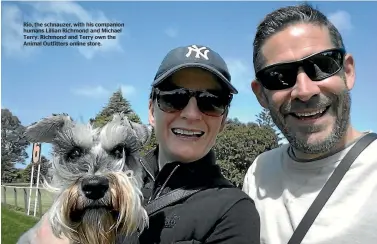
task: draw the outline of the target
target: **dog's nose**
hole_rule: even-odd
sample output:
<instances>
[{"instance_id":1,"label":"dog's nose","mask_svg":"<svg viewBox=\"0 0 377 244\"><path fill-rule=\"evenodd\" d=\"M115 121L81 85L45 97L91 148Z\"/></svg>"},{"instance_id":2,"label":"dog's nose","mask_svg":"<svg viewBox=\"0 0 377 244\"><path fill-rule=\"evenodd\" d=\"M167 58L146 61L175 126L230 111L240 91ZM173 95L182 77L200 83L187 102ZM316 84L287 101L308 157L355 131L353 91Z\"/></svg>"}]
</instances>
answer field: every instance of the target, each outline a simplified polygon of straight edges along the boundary
<instances>
[{"instance_id":1,"label":"dog's nose","mask_svg":"<svg viewBox=\"0 0 377 244\"><path fill-rule=\"evenodd\" d=\"M106 193L109 188L109 182L107 178L106 177L92 176L94 177L85 178L82 182L81 186L84 193L86 197L90 199L95 200L102 198Z\"/></svg>"}]
</instances>

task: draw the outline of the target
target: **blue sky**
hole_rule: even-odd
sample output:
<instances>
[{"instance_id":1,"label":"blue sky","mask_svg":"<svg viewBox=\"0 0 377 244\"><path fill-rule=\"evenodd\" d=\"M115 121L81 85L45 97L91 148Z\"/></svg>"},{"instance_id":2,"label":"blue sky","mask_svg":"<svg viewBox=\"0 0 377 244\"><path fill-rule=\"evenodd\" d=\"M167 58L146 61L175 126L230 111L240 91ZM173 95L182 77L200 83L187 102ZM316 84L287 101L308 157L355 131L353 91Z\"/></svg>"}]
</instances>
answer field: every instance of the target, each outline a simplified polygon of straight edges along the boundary
<instances>
[{"instance_id":1,"label":"blue sky","mask_svg":"<svg viewBox=\"0 0 377 244\"><path fill-rule=\"evenodd\" d=\"M252 44L257 24L261 21L264 15L276 8L298 2L65 2L2 2L2 90L1 105L11 110L21 120L22 124L27 125L53 113L66 112L76 119L82 119L85 123L105 106L111 93L121 87L125 96L144 123L147 123L147 107L151 81L164 55L173 47L190 44L200 44L209 46L221 54L227 60L235 85L241 93L236 96L229 117L236 117L245 122L255 120L255 116L261 109L251 90L249 85L254 76L252 61ZM358 129L377 131L377 114L375 109L377 84L374 75L377 65L377 44L376 17L377 2L312 2L329 17L342 32L347 50L354 55L356 62L357 81L352 93L352 122ZM85 47L81 49L68 47L23 47L22 21L106 22L113 21L125 23L123 33L114 40L107 41L101 49ZM42 153L48 157L50 146L43 144ZM31 146L27 152L31 154Z\"/></svg>"}]
</instances>

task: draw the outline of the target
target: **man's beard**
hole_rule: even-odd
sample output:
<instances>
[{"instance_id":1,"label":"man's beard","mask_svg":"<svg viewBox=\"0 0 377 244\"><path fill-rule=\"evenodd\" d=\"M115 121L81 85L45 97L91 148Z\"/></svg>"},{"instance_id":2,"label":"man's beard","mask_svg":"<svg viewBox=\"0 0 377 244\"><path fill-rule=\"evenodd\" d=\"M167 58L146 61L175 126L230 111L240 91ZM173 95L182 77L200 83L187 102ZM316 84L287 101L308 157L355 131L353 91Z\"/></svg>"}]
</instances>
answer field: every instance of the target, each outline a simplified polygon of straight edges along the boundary
<instances>
[{"instance_id":1,"label":"man's beard","mask_svg":"<svg viewBox=\"0 0 377 244\"><path fill-rule=\"evenodd\" d=\"M345 88L338 94L332 94L329 96L324 96L322 93L306 102L305 101L306 108L316 109L321 107L324 103L331 103L331 106L326 113L331 113L336 116L335 124L332 125L332 130L327 137L314 143L310 143L304 138L300 138L295 130L293 129L294 125L287 126L282 112L289 110L297 103L305 104L303 102L295 100L287 104L282 104L280 111L269 102L269 108L272 119L276 125L281 131L292 147L299 151L308 154L320 154L329 152L336 146L345 135L348 128L350 117L351 96L349 90ZM320 130L321 125L312 125L305 128L307 135Z\"/></svg>"}]
</instances>

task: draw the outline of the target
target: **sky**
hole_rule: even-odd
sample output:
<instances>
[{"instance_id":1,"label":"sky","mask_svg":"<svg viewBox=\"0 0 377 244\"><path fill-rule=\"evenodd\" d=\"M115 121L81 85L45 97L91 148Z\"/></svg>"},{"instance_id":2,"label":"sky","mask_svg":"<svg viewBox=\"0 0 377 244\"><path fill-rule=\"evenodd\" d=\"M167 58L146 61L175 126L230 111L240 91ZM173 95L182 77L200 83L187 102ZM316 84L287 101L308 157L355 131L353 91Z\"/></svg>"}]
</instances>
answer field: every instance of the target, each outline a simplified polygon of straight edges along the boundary
<instances>
[{"instance_id":1,"label":"sky","mask_svg":"<svg viewBox=\"0 0 377 244\"><path fill-rule=\"evenodd\" d=\"M253 52L252 45L256 27L266 14L280 7L298 3L296 2L197 2L118 2L73 2L8 2L2 2L1 19L1 59L1 107L9 109L26 126L53 113L67 113L75 119L85 122L94 117L106 105L111 94L121 87L124 97L131 103L133 109L141 118L143 123L148 123L148 98L152 81L159 65L166 53L174 47L196 44L209 46L223 56L229 67L235 87L239 90L239 94L235 96L229 116L245 122L254 121L261 108L250 88L250 83L254 78L252 59ZM353 125L358 129L377 131L376 95L377 85L374 75L377 67L377 30L375 26L377 22L377 2L310 2L330 18L340 31L343 37L347 51L354 55L356 66L356 83L352 93L352 105L351 116ZM124 23L123 32L114 40L105 40L102 47L23 47L23 30L22 25L24 21L35 22L91 22L95 23L115 22ZM42 155L49 157L50 145L42 144ZM31 155L31 145L26 151ZM26 162L31 162L29 157Z\"/></svg>"}]
</instances>

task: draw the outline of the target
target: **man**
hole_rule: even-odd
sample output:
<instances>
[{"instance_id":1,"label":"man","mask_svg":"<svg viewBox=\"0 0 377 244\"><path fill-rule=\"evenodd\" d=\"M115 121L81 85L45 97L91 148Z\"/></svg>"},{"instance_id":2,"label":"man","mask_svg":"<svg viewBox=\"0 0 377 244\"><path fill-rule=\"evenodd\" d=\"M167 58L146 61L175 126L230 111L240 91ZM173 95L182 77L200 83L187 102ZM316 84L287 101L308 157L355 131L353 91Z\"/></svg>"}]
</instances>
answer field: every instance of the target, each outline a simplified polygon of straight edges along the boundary
<instances>
[{"instance_id":1,"label":"man","mask_svg":"<svg viewBox=\"0 0 377 244\"><path fill-rule=\"evenodd\" d=\"M338 31L322 13L308 5L301 5L282 8L268 14L258 27L254 42L254 67L257 79L251 82L251 87L261 105L269 110L273 120L290 143L281 147L259 155L246 173L243 190L253 198L261 219L261 244L286 244L318 194L341 160L358 140L367 134L353 127L350 120L350 109L351 105L350 92L355 82L355 62L353 56L346 51L341 36ZM377 141L373 141L355 161L315 220L301 243L332 244L377 243L377 211L376 207L377 199Z\"/></svg>"},{"instance_id":2,"label":"man","mask_svg":"<svg viewBox=\"0 0 377 244\"><path fill-rule=\"evenodd\" d=\"M260 238L260 229L259 216L252 199L225 179L216 163L215 155L212 149L215 143L217 135L224 128L232 97L237 91L230 82L231 78L226 63L220 55L206 46L190 45L173 49L166 55L159 68L152 85L152 90L149 103L149 122L153 126L157 141L159 146L147 154L141 162L145 170L144 185L142 189L145 200L145 205L149 215L149 227L142 232L138 240L140 244L202 243L231 244L259 244ZM47 222L44 222L37 234L38 243L67 243L67 239L59 240L53 236ZM132 237L121 243L135 243ZM181 197L188 192L195 193L186 197ZM170 200L175 200L169 204L165 203Z\"/></svg>"}]
</instances>

